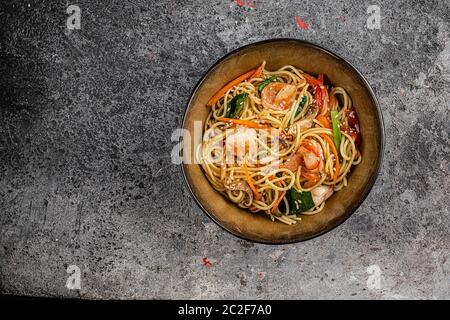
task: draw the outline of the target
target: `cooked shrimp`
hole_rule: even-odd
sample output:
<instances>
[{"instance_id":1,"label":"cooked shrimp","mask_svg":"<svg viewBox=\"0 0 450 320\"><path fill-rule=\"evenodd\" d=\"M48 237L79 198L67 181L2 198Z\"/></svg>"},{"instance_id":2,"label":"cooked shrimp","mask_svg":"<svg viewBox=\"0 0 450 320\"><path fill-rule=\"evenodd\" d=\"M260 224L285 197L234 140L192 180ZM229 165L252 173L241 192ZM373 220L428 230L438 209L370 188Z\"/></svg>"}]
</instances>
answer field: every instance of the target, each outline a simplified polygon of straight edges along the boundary
<instances>
[{"instance_id":1,"label":"cooked shrimp","mask_svg":"<svg viewBox=\"0 0 450 320\"><path fill-rule=\"evenodd\" d=\"M310 187L316 184L320 179L320 173L322 173L324 169L324 160L323 151L321 145L316 141L312 139L306 139L302 144L295 154L291 155L282 165L281 163L281 168L287 169L293 172L297 171L298 168L301 167L301 176L309 181L305 183L305 187Z\"/></svg>"},{"instance_id":2,"label":"cooked shrimp","mask_svg":"<svg viewBox=\"0 0 450 320\"><path fill-rule=\"evenodd\" d=\"M324 160L323 151L321 145L316 141L312 139L308 139L304 141L300 147L297 152L303 159L304 166L309 173L316 173L323 172L324 166Z\"/></svg>"},{"instance_id":3,"label":"cooked shrimp","mask_svg":"<svg viewBox=\"0 0 450 320\"><path fill-rule=\"evenodd\" d=\"M274 82L267 85L262 92L262 104L264 108L279 110L283 110L287 109L291 107L295 98L297 86L279 82Z\"/></svg>"},{"instance_id":4,"label":"cooked shrimp","mask_svg":"<svg viewBox=\"0 0 450 320\"><path fill-rule=\"evenodd\" d=\"M294 172L300 165L306 169L305 174L310 173L316 173L323 172L324 164L324 160L323 151L321 145L316 141L312 139L306 139L302 144L298 150L282 164L283 168L286 168Z\"/></svg>"},{"instance_id":5,"label":"cooked shrimp","mask_svg":"<svg viewBox=\"0 0 450 320\"><path fill-rule=\"evenodd\" d=\"M296 172L298 168L301 164L301 161L302 159L300 155L296 153L295 153L289 157L285 162L280 165L281 168L283 169L287 169L293 172Z\"/></svg>"},{"instance_id":6,"label":"cooked shrimp","mask_svg":"<svg viewBox=\"0 0 450 320\"><path fill-rule=\"evenodd\" d=\"M333 190L331 187L322 185L311 190L311 194L313 201L316 206L318 206L321 204L326 200L333 194Z\"/></svg>"}]
</instances>

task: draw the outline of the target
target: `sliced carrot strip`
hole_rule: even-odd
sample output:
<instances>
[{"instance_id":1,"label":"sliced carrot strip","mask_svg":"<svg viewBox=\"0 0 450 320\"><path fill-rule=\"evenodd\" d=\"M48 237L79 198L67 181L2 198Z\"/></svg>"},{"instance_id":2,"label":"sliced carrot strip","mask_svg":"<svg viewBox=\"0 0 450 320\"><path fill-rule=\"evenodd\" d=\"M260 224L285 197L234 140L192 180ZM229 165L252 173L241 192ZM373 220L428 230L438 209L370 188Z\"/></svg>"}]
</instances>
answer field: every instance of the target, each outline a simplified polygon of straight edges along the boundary
<instances>
[{"instance_id":1,"label":"sliced carrot strip","mask_svg":"<svg viewBox=\"0 0 450 320\"><path fill-rule=\"evenodd\" d=\"M338 153L336 149L335 145L333 141L329 136L325 134L321 134L321 137L325 139L327 141L331 148L335 158L335 170L333 178L333 183L336 184L337 178L339 174L339 160Z\"/></svg>"},{"instance_id":2,"label":"sliced carrot strip","mask_svg":"<svg viewBox=\"0 0 450 320\"><path fill-rule=\"evenodd\" d=\"M330 122L326 116L322 115L318 115L316 118L316 120L320 123L326 128L327 128L331 129L332 127Z\"/></svg>"},{"instance_id":3,"label":"sliced carrot strip","mask_svg":"<svg viewBox=\"0 0 450 320\"><path fill-rule=\"evenodd\" d=\"M260 76L262 72L263 65L262 63L250 77L250 79L252 78L256 78Z\"/></svg>"},{"instance_id":4,"label":"sliced carrot strip","mask_svg":"<svg viewBox=\"0 0 450 320\"><path fill-rule=\"evenodd\" d=\"M229 89L248 79L255 73L256 69L253 69L229 82L215 94L211 98L207 103L207 106L211 106L215 104Z\"/></svg>"},{"instance_id":5,"label":"sliced carrot strip","mask_svg":"<svg viewBox=\"0 0 450 320\"><path fill-rule=\"evenodd\" d=\"M245 178L249 186L252 190L257 200L261 199L261 194L259 193L254 185L252 180L249 174L248 169L246 164L244 162L243 166L244 170Z\"/></svg>"},{"instance_id":6,"label":"sliced carrot strip","mask_svg":"<svg viewBox=\"0 0 450 320\"><path fill-rule=\"evenodd\" d=\"M272 209L271 212L274 213L280 204L282 200L285 196L286 194L286 190L282 192L279 198Z\"/></svg>"},{"instance_id":7,"label":"sliced carrot strip","mask_svg":"<svg viewBox=\"0 0 450 320\"><path fill-rule=\"evenodd\" d=\"M230 118L220 117L216 120L232 124L239 125L248 126L246 127L261 129L269 129L269 127L265 125L254 122L253 121L245 120Z\"/></svg>"},{"instance_id":8,"label":"sliced carrot strip","mask_svg":"<svg viewBox=\"0 0 450 320\"><path fill-rule=\"evenodd\" d=\"M287 190L285 190L285 192L284 190L275 204L271 211L271 213L274 213L280 204L282 200L285 196L287 192ZM285 182L282 180L278 182L283 186L286 186Z\"/></svg>"}]
</instances>

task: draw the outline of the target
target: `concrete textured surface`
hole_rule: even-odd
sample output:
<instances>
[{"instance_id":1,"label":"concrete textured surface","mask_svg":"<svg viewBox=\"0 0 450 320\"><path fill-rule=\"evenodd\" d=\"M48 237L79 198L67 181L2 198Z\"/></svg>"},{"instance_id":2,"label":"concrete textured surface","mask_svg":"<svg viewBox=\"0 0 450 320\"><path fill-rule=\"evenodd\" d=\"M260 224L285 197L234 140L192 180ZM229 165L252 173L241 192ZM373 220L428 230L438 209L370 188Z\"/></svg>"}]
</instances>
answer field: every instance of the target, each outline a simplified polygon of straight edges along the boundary
<instances>
[{"instance_id":1,"label":"concrete textured surface","mask_svg":"<svg viewBox=\"0 0 450 320\"><path fill-rule=\"evenodd\" d=\"M450 65L450 1L278 1L258 0L245 8L230 0L194 1L80 1L75 2L81 9L81 29L69 30L66 25L68 1L2 1L0 5L0 104L0 292L8 294L94 298L256 298L303 299L307 298L420 299L450 299L449 137ZM220 56L245 44L274 37L288 37L309 40L332 50L356 66L367 78L376 92L383 112L386 130L385 160L378 180L368 198L352 217L333 231L307 242L282 246L259 245L238 239L214 225L196 205L185 187L179 167L170 163L171 133L178 126L191 91L200 77ZM66 286L68 265L77 265L81 271L81 289L69 290ZM381 9L381 29L367 29L368 8L372 3ZM308 24L300 29L295 15ZM201 263L205 256L212 266Z\"/></svg>"}]
</instances>

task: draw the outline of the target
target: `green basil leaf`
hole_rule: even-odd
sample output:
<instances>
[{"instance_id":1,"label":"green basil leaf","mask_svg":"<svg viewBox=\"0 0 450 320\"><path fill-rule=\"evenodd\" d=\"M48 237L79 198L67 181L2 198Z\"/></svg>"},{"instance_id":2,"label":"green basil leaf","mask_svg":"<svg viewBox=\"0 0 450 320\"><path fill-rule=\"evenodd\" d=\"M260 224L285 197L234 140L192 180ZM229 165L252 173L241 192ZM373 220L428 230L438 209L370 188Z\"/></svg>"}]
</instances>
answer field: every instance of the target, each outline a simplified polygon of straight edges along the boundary
<instances>
[{"instance_id":1,"label":"green basil leaf","mask_svg":"<svg viewBox=\"0 0 450 320\"><path fill-rule=\"evenodd\" d=\"M269 78L260 83L260 85L258 87L258 91L261 93L264 88L271 82L275 82L277 78L276 76L270 76Z\"/></svg>"},{"instance_id":2,"label":"green basil leaf","mask_svg":"<svg viewBox=\"0 0 450 320\"><path fill-rule=\"evenodd\" d=\"M307 97L305 94L302 99L299 105L299 106L296 111L294 118L302 111L307 101Z\"/></svg>"},{"instance_id":3,"label":"green basil leaf","mask_svg":"<svg viewBox=\"0 0 450 320\"><path fill-rule=\"evenodd\" d=\"M289 205L290 214L296 214L301 213L307 211L315 206L312 196L311 192L307 191L308 192L299 192L294 188L290 188L286 193L285 197ZM278 208L280 212L286 212L286 207L284 201L281 202Z\"/></svg>"},{"instance_id":4,"label":"green basil leaf","mask_svg":"<svg viewBox=\"0 0 450 320\"><path fill-rule=\"evenodd\" d=\"M226 117L229 118L239 118L243 110L244 106L245 99L248 97L248 93L241 93L243 94L236 95L229 103L227 107Z\"/></svg>"}]
</instances>

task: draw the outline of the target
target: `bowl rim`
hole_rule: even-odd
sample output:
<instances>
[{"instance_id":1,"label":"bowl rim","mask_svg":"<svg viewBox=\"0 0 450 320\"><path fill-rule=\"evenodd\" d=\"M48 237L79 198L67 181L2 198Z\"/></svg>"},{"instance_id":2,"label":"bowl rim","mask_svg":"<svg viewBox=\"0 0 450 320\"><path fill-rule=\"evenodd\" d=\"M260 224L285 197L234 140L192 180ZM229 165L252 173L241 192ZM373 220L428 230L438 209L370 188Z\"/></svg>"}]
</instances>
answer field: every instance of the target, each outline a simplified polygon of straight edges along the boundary
<instances>
[{"instance_id":1,"label":"bowl rim","mask_svg":"<svg viewBox=\"0 0 450 320\"><path fill-rule=\"evenodd\" d=\"M183 163L180 164L184 182L188 188L191 196L200 208L214 223L227 232L240 239L256 243L270 245L278 245L298 243L310 240L320 236L336 228L345 222L361 205L365 200L369 194L377 180L381 169L384 156L385 142L385 129L382 112L377 98L370 84L361 72L352 64L337 54L315 43L306 40L293 38L272 38L264 40L250 43L228 52L220 58L215 61L203 74L191 91L183 113L182 119L180 120L181 128L184 127L189 106L191 103L196 92L207 76L216 66L230 56L242 50L253 46L270 43L295 42L299 44L314 48L327 54L336 59L358 75L367 89L374 103L377 113L378 120L380 124L380 137L378 142L380 146L380 151L377 158L377 167L367 184L365 189L362 195L352 209L347 212L339 221L310 236L300 239L289 239L277 241L253 239L228 228L223 225L211 214L205 208L196 196L188 180Z\"/></svg>"}]
</instances>

